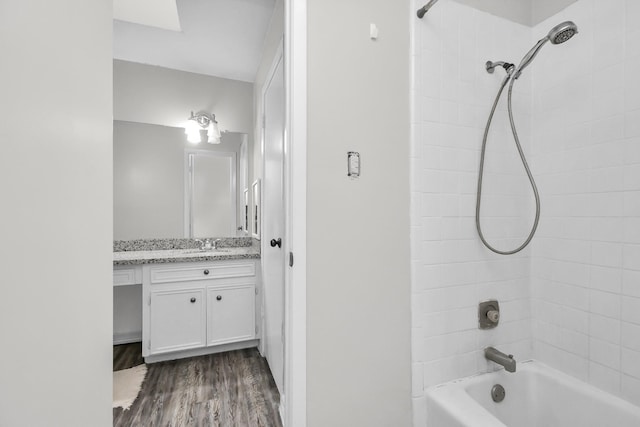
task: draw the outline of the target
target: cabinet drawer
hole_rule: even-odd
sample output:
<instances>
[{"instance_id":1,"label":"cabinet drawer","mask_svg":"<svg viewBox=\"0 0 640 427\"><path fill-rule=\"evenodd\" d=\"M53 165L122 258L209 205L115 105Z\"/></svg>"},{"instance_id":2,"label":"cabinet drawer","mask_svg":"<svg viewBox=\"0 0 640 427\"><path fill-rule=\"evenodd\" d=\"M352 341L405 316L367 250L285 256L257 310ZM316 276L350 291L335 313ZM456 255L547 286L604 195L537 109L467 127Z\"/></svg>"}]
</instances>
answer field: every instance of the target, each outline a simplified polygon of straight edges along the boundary
<instances>
[{"instance_id":1,"label":"cabinet drawer","mask_svg":"<svg viewBox=\"0 0 640 427\"><path fill-rule=\"evenodd\" d=\"M113 270L113 286L119 286L141 284L142 282L142 273L140 267L132 267L130 268L119 268Z\"/></svg>"},{"instance_id":2,"label":"cabinet drawer","mask_svg":"<svg viewBox=\"0 0 640 427\"><path fill-rule=\"evenodd\" d=\"M150 269L150 283L155 284L185 281L204 280L222 278L242 277L255 276L255 265L252 261L247 263L219 264L202 264L195 266L167 267L155 267Z\"/></svg>"}]
</instances>

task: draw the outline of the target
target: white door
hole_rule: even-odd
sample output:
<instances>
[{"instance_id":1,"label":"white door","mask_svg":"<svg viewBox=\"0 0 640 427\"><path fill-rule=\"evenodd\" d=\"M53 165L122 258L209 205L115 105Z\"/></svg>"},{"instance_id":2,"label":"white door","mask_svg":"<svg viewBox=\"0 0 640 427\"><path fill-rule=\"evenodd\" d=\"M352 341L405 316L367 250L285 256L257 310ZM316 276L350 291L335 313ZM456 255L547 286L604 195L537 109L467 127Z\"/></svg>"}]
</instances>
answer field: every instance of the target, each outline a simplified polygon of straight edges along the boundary
<instances>
[{"instance_id":1,"label":"white door","mask_svg":"<svg viewBox=\"0 0 640 427\"><path fill-rule=\"evenodd\" d=\"M263 277L264 287L265 355L279 391L283 395L284 371L284 306L285 258L283 242L285 238L284 171L284 145L285 99L283 63L281 55L266 89L264 99L264 156L263 213L262 244Z\"/></svg>"},{"instance_id":2,"label":"white door","mask_svg":"<svg viewBox=\"0 0 640 427\"><path fill-rule=\"evenodd\" d=\"M231 152L210 152L203 150L188 150L185 159L186 184L185 189L185 236L192 237L231 236L236 235L236 206L237 202L236 191L236 154Z\"/></svg>"}]
</instances>

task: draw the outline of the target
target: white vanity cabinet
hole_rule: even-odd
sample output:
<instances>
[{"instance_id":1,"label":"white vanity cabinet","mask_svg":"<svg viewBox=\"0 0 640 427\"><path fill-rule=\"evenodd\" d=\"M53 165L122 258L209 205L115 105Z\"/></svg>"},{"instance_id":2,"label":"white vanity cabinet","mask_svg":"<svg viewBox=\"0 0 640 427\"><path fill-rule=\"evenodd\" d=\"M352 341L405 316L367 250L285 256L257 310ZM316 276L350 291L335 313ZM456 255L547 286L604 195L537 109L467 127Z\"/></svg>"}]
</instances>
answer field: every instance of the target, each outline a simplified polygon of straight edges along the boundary
<instances>
[{"instance_id":1,"label":"white vanity cabinet","mask_svg":"<svg viewBox=\"0 0 640 427\"><path fill-rule=\"evenodd\" d=\"M207 345L214 345L245 340L254 338L256 326L255 319L255 287L251 285L241 285L229 287L208 287L207 338Z\"/></svg>"},{"instance_id":2,"label":"white vanity cabinet","mask_svg":"<svg viewBox=\"0 0 640 427\"><path fill-rule=\"evenodd\" d=\"M202 347L206 345L206 330L204 321L206 314L206 302L204 289L193 288L156 291L150 291L149 318L149 354L155 354Z\"/></svg>"},{"instance_id":3,"label":"white vanity cabinet","mask_svg":"<svg viewBox=\"0 0 640 427\"><path fill-rule=\"evenodd\" d=\"M241 260L152 264L143 266L143 355L147 362L153 362L254 346L257 344L256 311L256 296L257 274L256 261L251 259Z\"/></svg>"}]
</instances>

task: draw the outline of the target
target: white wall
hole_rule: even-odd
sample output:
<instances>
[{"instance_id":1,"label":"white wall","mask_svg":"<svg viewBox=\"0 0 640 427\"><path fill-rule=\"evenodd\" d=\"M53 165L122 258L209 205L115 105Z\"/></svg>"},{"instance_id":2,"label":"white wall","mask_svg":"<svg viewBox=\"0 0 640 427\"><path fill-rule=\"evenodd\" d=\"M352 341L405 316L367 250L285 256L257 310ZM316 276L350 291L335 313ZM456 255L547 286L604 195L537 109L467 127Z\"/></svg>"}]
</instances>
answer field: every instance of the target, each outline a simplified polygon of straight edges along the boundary
<instances>
[{"instance_id":1,"label":"white wall","mask_svg":"<svg viewBox=\"0 0 640 427\"><path fill-rule=\"evenodd\" d=\"M531 25L536 25L548 18L554 15L578 0L531 0ZM539 38L540 38L545 34L543 33Z\"/></svg>"},{"instance_id":2,"label":"white wall","mask_svg":"<svg viewBox=\"0 0 640 427\"><path fill-rule=\"evenodd\" d=\"M557 13L577 0L519 0L515 1L495 0L454 0L460 3L494 15L500 17L528 26L532 26ZM425 2L419 2L418 8L425 4Z\"/></svg>"},{"instance_id":3,"label":"white wall","mask_svg":"<svg viewBox=\"0 0 640 427\"><path fill-rule=\"evenodd\" d=\"M547 46L535 63L534 77L535 97L533 142L533 168L539 179L543 210L542 219L533 252L533 295L535 354L537 358L597 386L640 404L640 170L640 26L640 3L635 0L616 0L612 1L580 0L561 13L536 26L533 34L542 34L561 21L571 19L578 25L580 33L563 45Z\"/></svg>"},{"instance_id":4,"label":"white wall","mask_svg":"<svg viewBox=\"0 0 640 427\"><path fill-rule=\"evenodd\" d=\"M532 13L532 4L539 0L518 0L514 1L496 0L454 0L457 2L500 17L525 25L531 25ZM417 8L421 7L425 3L420 0ZM438 7L447 0L443 0L434 7Z\"/></svg>"},{"instance_id":5,"label":"white wall","mask_svg":"<svg viewBox=\"0 0 640 427\"><path fill-rule=\"evenodd\" d=\"M308 5L308 32L307 261L307 426L410 426L410 300L408 220L409 196L409 135L408 126L409 108L408 3L372 0L364 8L360 2L309 0ZM361 152L362 176L352 181L347 176L347 153L351 150ZM381 32L377 41L369 39L369 23L376 23Z\"/></svg>"},{"instance_id":6,"label":"white wall","mask_svg":"<svg viewBox=\"0 0 640 427\"><path fill-rule=\"evenodd\" d=\"M253 109L254 113L256 142L253 146L253 150L250 151L253 162L253 179L262 178L263 174L262 134L263 96L263 91L268 79L271 77L270 73L282 42L284 34L284 0L276 0L273 13L266 36L264 41L261 60L254 83L254 91L253 95L254 99Z\"/></svg>"},{"instance_id":7,"label":"white wall","mask_svg":"<svg viewBox=\"0 0 640 427\"><path fill-rule=\"evenodd\" d=\"M111 254L112 250L112 72L111 68L112 4L110 0L88 2L81 0L33 1L5 0L0 5L0 48L2 52L2 79L0 83L0 138L2 150L0 157L0 190L3 200L0 258L2 277L0 301L0 334L3 344L0 360L0 426L111 426L112 312Z\"/></svg>"},{"instance_id":8,"label":"white wall","mask_svg":"<svg viewBox=\"0 0 640 427\"><path fill-rule=\"evenodd\" d=\"M487 60L517 61L531 46L529 28L458 3L442 1L431 10L429 20L412 19L413 31L412 126L411 175L412 352L414 426L425 426L425 410L424 389L449 380L495 369L497 365L486 362L482 350L489 345L513 354L518 361L532 357L529 289L530 249L509 257L493 254L481 244L475 228L475 211L477 176L482 135L490 109L505 73L501 67L489 75L483 66ZM482 205L482 224L488 240L502 250L515 248L525 240L532 222L533 198L508 127L506 103L501 103L492 124L486 157ZM525 148L530 141L531 75L524 73L514 89L514 112ZM499 327L490 331L478 330L477 307L480 300L499 299L502 315Z\"/></svg>"}]
</instances>

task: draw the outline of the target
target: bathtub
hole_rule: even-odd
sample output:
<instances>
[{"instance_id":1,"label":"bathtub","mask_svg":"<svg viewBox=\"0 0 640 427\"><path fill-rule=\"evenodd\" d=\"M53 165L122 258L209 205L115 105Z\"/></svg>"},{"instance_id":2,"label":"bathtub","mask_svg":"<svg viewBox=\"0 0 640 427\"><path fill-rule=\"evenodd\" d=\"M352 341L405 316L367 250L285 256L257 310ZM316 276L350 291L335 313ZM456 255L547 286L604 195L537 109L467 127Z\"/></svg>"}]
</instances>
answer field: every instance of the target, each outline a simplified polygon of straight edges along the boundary
<instances>
[{"instance_id":1,"label":"bathtub","mask_svg":"<svg viewBox=\"0 0 640 427\"><path fill-rule=\"evenodd\" d=\"M560 372L536 361L519 362L516 373L511 374L503 370L455 381L427 389L427 427L636 427L640 426L640 407L634 405ZM504 387L506 394L502 402L497 403L492 400L491 389L497 383Z\"/></svg>"}]
</instances>

